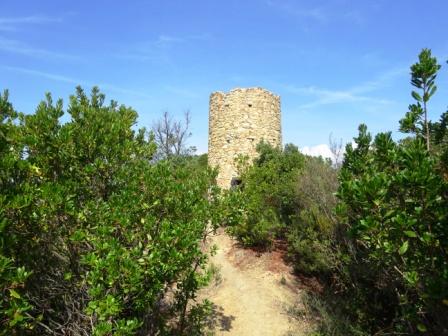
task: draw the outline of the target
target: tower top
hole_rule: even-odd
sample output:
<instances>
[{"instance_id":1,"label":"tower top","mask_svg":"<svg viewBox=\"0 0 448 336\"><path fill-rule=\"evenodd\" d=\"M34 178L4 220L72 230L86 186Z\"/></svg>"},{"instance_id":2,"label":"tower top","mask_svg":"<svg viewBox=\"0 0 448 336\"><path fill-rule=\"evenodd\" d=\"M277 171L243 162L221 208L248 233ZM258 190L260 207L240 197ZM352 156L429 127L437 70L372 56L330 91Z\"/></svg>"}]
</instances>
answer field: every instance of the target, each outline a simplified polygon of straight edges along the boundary
<instances>
[{"instance_id":1,"label":"tower top","mask_svg":"<svg viewBox=\"0 0 448 336\"><path fill-rule=\"evenodd\" d=\"M237 87L239 88L235 88L231 89L228 93L226 93L222 91L216 91L212 92L212 96L214 94L220 94L222 95L231 94L235 92L242 92L240 93L248 92L263 92L270 95L277 97L279 97L270 91L261 87L253 87L241 88Z\"/></svg>"}]
</instances>

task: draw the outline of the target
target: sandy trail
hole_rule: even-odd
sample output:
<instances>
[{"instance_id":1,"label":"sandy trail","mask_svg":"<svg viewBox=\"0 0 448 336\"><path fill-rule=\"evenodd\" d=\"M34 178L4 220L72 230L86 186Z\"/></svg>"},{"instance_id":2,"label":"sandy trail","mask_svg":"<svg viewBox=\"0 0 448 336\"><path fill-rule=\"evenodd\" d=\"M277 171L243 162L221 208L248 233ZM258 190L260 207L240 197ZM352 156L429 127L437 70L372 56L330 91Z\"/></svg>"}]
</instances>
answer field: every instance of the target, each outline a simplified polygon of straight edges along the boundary
<instances>
[{"instance_id":1,"label":"sandy trail","mask_svg":"<svg viewBox=\"0 0 448 336\"><path fill-rule=\"evenodd\" d=\"M297 303L300 298L300 290L296 287L295 279L291 274L291 270L283 261L279 252L274 252L259 254L253 251L239 248L234 240L222 231L210 238L210 243L218 246L217 254L211 258L211 262L219 269L217 280L200 293L200 298L209 298L214 304L214 313L212 319L213 328L216 335L237 335L242 336L251 335L267 335L271 336L282 335L305 335L308 326L306 321L299 321L288 316L287 311L288 307Z\"/></svg>"}]
</instances>

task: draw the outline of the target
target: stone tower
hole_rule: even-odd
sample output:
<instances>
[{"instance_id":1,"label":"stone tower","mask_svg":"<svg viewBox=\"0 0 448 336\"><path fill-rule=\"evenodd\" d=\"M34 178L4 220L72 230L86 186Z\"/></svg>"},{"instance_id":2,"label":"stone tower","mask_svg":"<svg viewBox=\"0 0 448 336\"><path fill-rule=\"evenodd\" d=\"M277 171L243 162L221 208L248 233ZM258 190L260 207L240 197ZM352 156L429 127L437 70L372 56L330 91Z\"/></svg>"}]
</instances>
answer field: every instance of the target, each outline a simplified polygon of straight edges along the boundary
<instances>
[{"instance_id":1,"label":"stone tower","mask_svg":"<svg viewBox=\"0 0 448 336\"><path fill-rule=\"evenodd\" d=\"M233 179L238 177L235 160L238 155L247 155L251 161L256 155L256 145L263 140L275 146L281 146L281 124L280 97L262 88L232 89L229 93L217 92L212 93L210 97L209 123L208 161L210 166L219 168L217 183L221 188L230 188Z\"/></svg>"}]
</instances>

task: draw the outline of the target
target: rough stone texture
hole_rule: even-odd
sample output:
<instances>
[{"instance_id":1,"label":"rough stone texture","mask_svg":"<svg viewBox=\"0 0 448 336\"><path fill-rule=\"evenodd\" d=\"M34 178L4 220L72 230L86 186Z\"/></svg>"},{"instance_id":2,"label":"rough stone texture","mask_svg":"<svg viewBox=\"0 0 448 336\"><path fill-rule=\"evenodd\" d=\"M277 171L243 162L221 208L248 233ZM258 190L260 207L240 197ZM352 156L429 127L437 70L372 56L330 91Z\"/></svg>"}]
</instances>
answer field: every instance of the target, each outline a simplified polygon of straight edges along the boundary
<instances>
[{"instance_id":1,"label":"rough stone texture","mask_svg":"<svg viewBox=\"0 0 448 336\"><path fill-rule=\"evenodd\" d=\"M262 88L236 88L227 93L217 92L212 93L210 97L209 124L208 161L210 166L219 168L217 179L218 186L229 189L232 178L238 177L235 160L238 155L247 155L251 160L256 157L256 145L263 140L275 146L281 146L281 124L280 97Z\"/></svg>"}]
</instances>

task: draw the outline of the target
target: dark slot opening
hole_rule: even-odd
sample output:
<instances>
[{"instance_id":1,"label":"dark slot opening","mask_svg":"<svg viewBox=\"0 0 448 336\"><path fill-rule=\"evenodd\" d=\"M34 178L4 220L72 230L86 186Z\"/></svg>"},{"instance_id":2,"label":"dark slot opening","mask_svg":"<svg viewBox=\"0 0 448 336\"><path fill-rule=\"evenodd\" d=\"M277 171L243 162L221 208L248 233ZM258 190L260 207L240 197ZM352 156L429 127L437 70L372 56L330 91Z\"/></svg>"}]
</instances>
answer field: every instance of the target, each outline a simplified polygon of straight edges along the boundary
<instances>
[{"instance_id":1,"label":"dark slot opening","mask_svg":"<svg viewBox=\"0 0 448 336\"><path fill-rule=\"evenodd\" d=\"M233 177L231 180L231 189L235 189L242 184L242 182L241 178L237 177Z\"/></svg>"}]
</instances>

